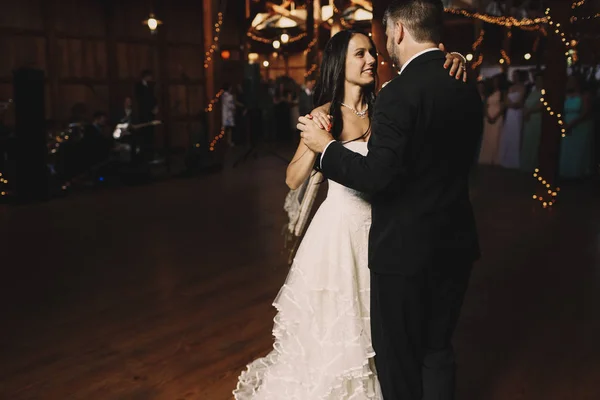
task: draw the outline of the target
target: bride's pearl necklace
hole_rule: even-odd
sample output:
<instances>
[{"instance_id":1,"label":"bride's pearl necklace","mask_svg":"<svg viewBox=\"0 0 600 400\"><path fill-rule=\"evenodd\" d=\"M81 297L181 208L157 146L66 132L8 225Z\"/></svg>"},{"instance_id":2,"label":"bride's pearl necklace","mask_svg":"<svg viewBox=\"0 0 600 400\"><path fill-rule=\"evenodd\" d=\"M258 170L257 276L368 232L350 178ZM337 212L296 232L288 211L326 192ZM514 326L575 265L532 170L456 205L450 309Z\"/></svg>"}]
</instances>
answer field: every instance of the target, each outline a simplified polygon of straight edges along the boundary
<instances>
[{"instance_id":1,"label":"bride's pearl necklace","mask_svg":"<svg viewBox=\"0 0 600 400\"><path fill-rule=\"evenodd\" d=\"M368 106L365 110L361 111L360 112L353 108L342 102L341 101L341 105L346 107L354 112L358 117L363 118L367 115L368 111Z\"/></svg>"}]
</instances>

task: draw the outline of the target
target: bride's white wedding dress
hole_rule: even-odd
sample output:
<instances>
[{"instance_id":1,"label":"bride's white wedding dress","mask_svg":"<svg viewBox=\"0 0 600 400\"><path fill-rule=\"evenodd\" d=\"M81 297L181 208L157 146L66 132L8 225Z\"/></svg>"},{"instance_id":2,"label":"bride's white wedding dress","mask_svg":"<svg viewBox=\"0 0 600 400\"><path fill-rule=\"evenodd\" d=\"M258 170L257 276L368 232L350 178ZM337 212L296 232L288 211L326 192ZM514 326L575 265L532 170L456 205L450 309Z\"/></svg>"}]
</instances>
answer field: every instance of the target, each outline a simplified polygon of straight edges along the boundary
<instances>
[{"instance_id":1,"label":"bride's white wedding dress","mask_svg":"<svg viewBox=\"0 0 600 400\"><path fill-rule=\"evenodd\" d=\"M368 236L371 223L371 206L363 194L330 181L328 195L315 215L303 239L286 280L273 304L278 311L274 321L273 334L275 338L273 349L268 355L252 362L240 376L237 387L233 392L236 400L382 400L373 360L374 354L371 344L370 317L370 275L368 267ZM366 155L368 143L355 141L344 144L351 150Z\"/></svg>"}]
</instances>

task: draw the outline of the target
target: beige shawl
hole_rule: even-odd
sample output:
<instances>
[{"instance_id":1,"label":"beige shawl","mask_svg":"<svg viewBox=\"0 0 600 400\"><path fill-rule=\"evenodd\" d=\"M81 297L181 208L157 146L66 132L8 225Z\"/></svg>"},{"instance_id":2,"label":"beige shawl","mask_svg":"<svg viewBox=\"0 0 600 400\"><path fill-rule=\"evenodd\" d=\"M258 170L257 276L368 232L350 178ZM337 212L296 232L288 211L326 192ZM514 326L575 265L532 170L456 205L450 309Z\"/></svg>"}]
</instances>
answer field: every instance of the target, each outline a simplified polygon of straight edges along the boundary
<instances>
[{"instance_id":1,"label":"beige shawl","mask_svg":"<svg viewBox=\"0 0 600 400\"><path fill-rule=\"evenodd\" d=\"M286 197L284 205L284 209L288 215L289 221L284 230L284 237L285 239L284 248L289 249L288 264L292 264L296 252L305 229L316 197L323 177L321 173L314 173L297 189L291 190Z\"/></svg>"}]
</instances>

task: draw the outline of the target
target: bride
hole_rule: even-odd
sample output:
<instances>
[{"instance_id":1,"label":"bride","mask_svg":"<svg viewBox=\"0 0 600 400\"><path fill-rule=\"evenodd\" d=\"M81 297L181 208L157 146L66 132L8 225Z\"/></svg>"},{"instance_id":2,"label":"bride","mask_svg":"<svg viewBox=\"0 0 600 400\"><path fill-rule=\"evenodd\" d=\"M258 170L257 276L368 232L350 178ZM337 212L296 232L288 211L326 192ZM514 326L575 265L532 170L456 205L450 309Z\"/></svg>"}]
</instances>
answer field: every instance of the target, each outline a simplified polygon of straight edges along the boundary
<instances>
[{"instance_id":1,"label":"bride","mask_svg":"<svg viewBox=\"0 0 600 400\"><path fill-rule=\"evenodd\" d=\"M273 304L278 312L274 320L273 334L275 339L272 352L252 362L239 377L237 387L233 392L235 400L349 400L382 399L373 360L374 352L371 345L370 312L370 290L367 248L371 217L369 198L329 180L328 196L316 213L299 248L286 280ZM346 30L334 35L326 45L315 95L317 107L309 117L322 128L330 130L333 136L351 150L366 155L370 131L377 76L377 54L372 38L356 31ZM297 188L310 176L318 156L301 142L287 169L286 183L292 190ZM452 66L449 74L460 78L464 69L460 56L448 54L444 67Z\"/></svg>"}]
</instances>

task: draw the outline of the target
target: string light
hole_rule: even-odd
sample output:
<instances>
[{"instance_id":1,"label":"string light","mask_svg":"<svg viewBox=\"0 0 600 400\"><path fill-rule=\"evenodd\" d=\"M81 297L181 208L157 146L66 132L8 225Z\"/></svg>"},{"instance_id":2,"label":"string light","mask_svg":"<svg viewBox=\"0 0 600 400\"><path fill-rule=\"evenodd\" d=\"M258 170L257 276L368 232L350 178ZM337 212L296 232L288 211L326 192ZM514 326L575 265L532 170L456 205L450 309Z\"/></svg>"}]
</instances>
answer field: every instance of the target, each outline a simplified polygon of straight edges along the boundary
<instances>
[{"instance_id":1,"label":"string light","mask_svg":"<svg viewBox=\"0 0 600 400\"><path fill-rule=\"evenodd\" d=\"M547 18L541 17L532 19L528 18L520 19L513 17L500 16L500 17L493 16L476 12L470 12L464 9L446 8L445 11L452 14L465 16L465 17L478 19L490 24L492 24L510 27L514 26L519 28L524 27L542 24L547 22Z\"/></svg>"},{"instance_id":2,"label":"string light","mask_svg":"<svg viewBox=\"0 0 600 400\"><path fill-rule=\"evenodd\" d=\"M511 65L511 60L510 58L504 49L503 49L499 52L501 52L502 60L503 60L509 65Z\"/></svg>"},{"instance_id":3,"label":"string light","mask_svg":"<svg viewBox=\"0 0 600 400\"><path fill-rule=\"evenodd\" d=\"M472 45L472 50L475 51L480 47L483 42L485 35L485 31L486 30L482 29L481 30L478 37Z\"/></svg>"},{"instance_id":4,"label":"string light","mask_svg":"<svg viewBox=\"0 0 600 400\"><path fill-rule=\"evenodd\" d=\"M553 188L549 182L540 174L539 168L536 168L533 176L538 182L544 186L544 189L547 193L543 195L537 195L535 194L532 196L533 200L537 200L544 208L551 207L557 202L557 198L560 188L558 187Z\"/></svg>"},{"instance_id":5,"label":"string light","mask_svg":"<svg viewBox=\"0 0 600 400\"><path fill-rule=\"evenodd\" d=\"M576 8L580 7L586 3L586 0L577 0L579 1L574 1L572 5L572 9L576 9Z\"/></svg>"},{"instance_id":6,"label":"string light","mask_svg":"<svg viewBox=\"0 0 600 400\"><path fill-rule=\"evenodd\" d=\"M475 62L471 64L471 68L474 70L480 66L483 62L484 57L483 54L480 54L478 58Z\"/></svg>"},{"instance_id":7,"label":"string light","mask_svg":"<svg viewBox=\"0 0 600 400\"><path fill-rule=\"evenodd\" d=\"M317 43L317 38L314 38L308 45L306 49L304 51L304 55L307 55Z\"/></svg>"},{"instance_id":8,"label":"string light","mask_svg":"<svg viewBox=\"0 0 600 400\"><path fill-rule=\"evenodd\" d=\"M555 117L559 126L561 130L562 137L566 137L566 131L564 121L562 118L561 114L557 113L553 110L545 98L546 92L546 90L542 88L541 93L542 97L541 95L540 101L546 109L546 110L549 114L550 115Z\"/></svg>"},{"instance_id":9,"label":"string light","mask_svg":"<svg viewBox=\"0 0 600 400\"><path fill-rule=\"evenodd\" d=\"M566 131L564 121L562 118L561 114L555 112L546 100L546 90L542 88L540 101L546 109L550 116L554 116L561 131L561 135L563 138L566 137ZM551 17L550 12L550 8L547 8L545 12L548 19L548 24L556 26L555 33L561 36L561 39L567 48L571 47L571 42L566 40L565 35L560 29L560 23L554 24ZM565 53L568 58L569 54L568 51ZM573 46L578 43L574 40Z\"/></svg>"},{"instance_id":10,"label":"string light","mask_svg":"<svg viewBox=\"0 0 600 400\"><path fill-rule=\"evenodd\" d=\"M600 13L597 13L592 15L581 17L577 17L575 16L571 17L571 22L575 22L579 20L588 20L598 18L600 18Z\"/></svg>"},{"instance_id":11,"label":"string light","mask_svg":"<svg viewBox=\"0 0 600 400\"><path fill-rule=\"evenodd\" d=\"M219 92L217 92L215 96L210 100L208 105L205 109L205 112L209 113L213 111L214 107L215 104L219 102L220 98L224 92L225 91L221 89Z\"/></svg>"},{"instance_id":12,"label":"string light","mask_svg":"<svg viewBox=\"0 0 600 400\"><path fill-rule=\"evenodd\" d=\"M561 28L561 24L559 23L554 23L550 14L550 8L547 8L545 12L546 16L547 16L548 24L552 26L556 26L554 32L561 37L561 40L565 45L568 49L571 45L572 44L568 41L564 32Z\"/></svg>"},{"instance_id":13,"label":"string light","mask_svg":"<svg viewBox=\"0 0 600 400\"><path fill-rule=\"evenodd\" d=\"M224 128L221 128L219 135L215 136L211 142L209 146L209 149L211 152L215 150L215 146L219 140L220 140L225 136L225 132Z\"/></svg>"},{"instance_id":14,"label":"string light","mask_svg":"<svg viewBox=\"0 0 600 400\"><path fill-rule=\"evenodd\" d=\"M305 72L304 75L305 78L310 76L313 72L315 72L318 67L317 64L313 63L308 71Z\"/></svg>"},{"instance_id":15,"label":"string light","mask_svg":"<svg viewBox=\"0 0 600 400\"><path fill-rule=\"evenodd\" d=\"M214 53L217 49L220 33L221 27L223 23L223 13L219 11L218 16L218 20L215 24L215 35L213 38L213 43L205 54L205 58L204 67L206 69L208 68L209 64L214 58Z\"/></svg>"},{"instance_id":16,"label":"string light","mask_svg":"<svg viewBox=\"0 0 600 400\"><path fill-rule=\"evenodd\" d=\"M485 35L485 30L481 29L478 37L471 46L473 51L475 52L480 48L483 43ZM477 59L474 63L471 64L471 68L474 70L478 68L483 62L483 53L479 53L479 55Z\"/></svg>"},{"instance_id":17,"label":"string light","mask_svg":"<svg viewBox=\"0 0 600 400\"><path fill-rule=\"evenodd\" d=\"M8 194L8 190L7 188L8 184L8 180L6 179L5 178L2 172L0 172L0 196L3 197L7 195Z\"/></svg>"},{"instance_id":18,"label":"string light","mask_svg":"<svg viewBox=\"0 0 600 400\"><path fill-rule=\"evenodd\" d=\"M271 39L264 38L256 35L254 33L249 31L246 36L253 40L259 42L266 44L273 44L274 41L279 41L279 38ZM293 37L289 37L287 44L290 44L298 41L302 39L307 36L307 32L303 32Z\"/></svg>"}]
</instances>

